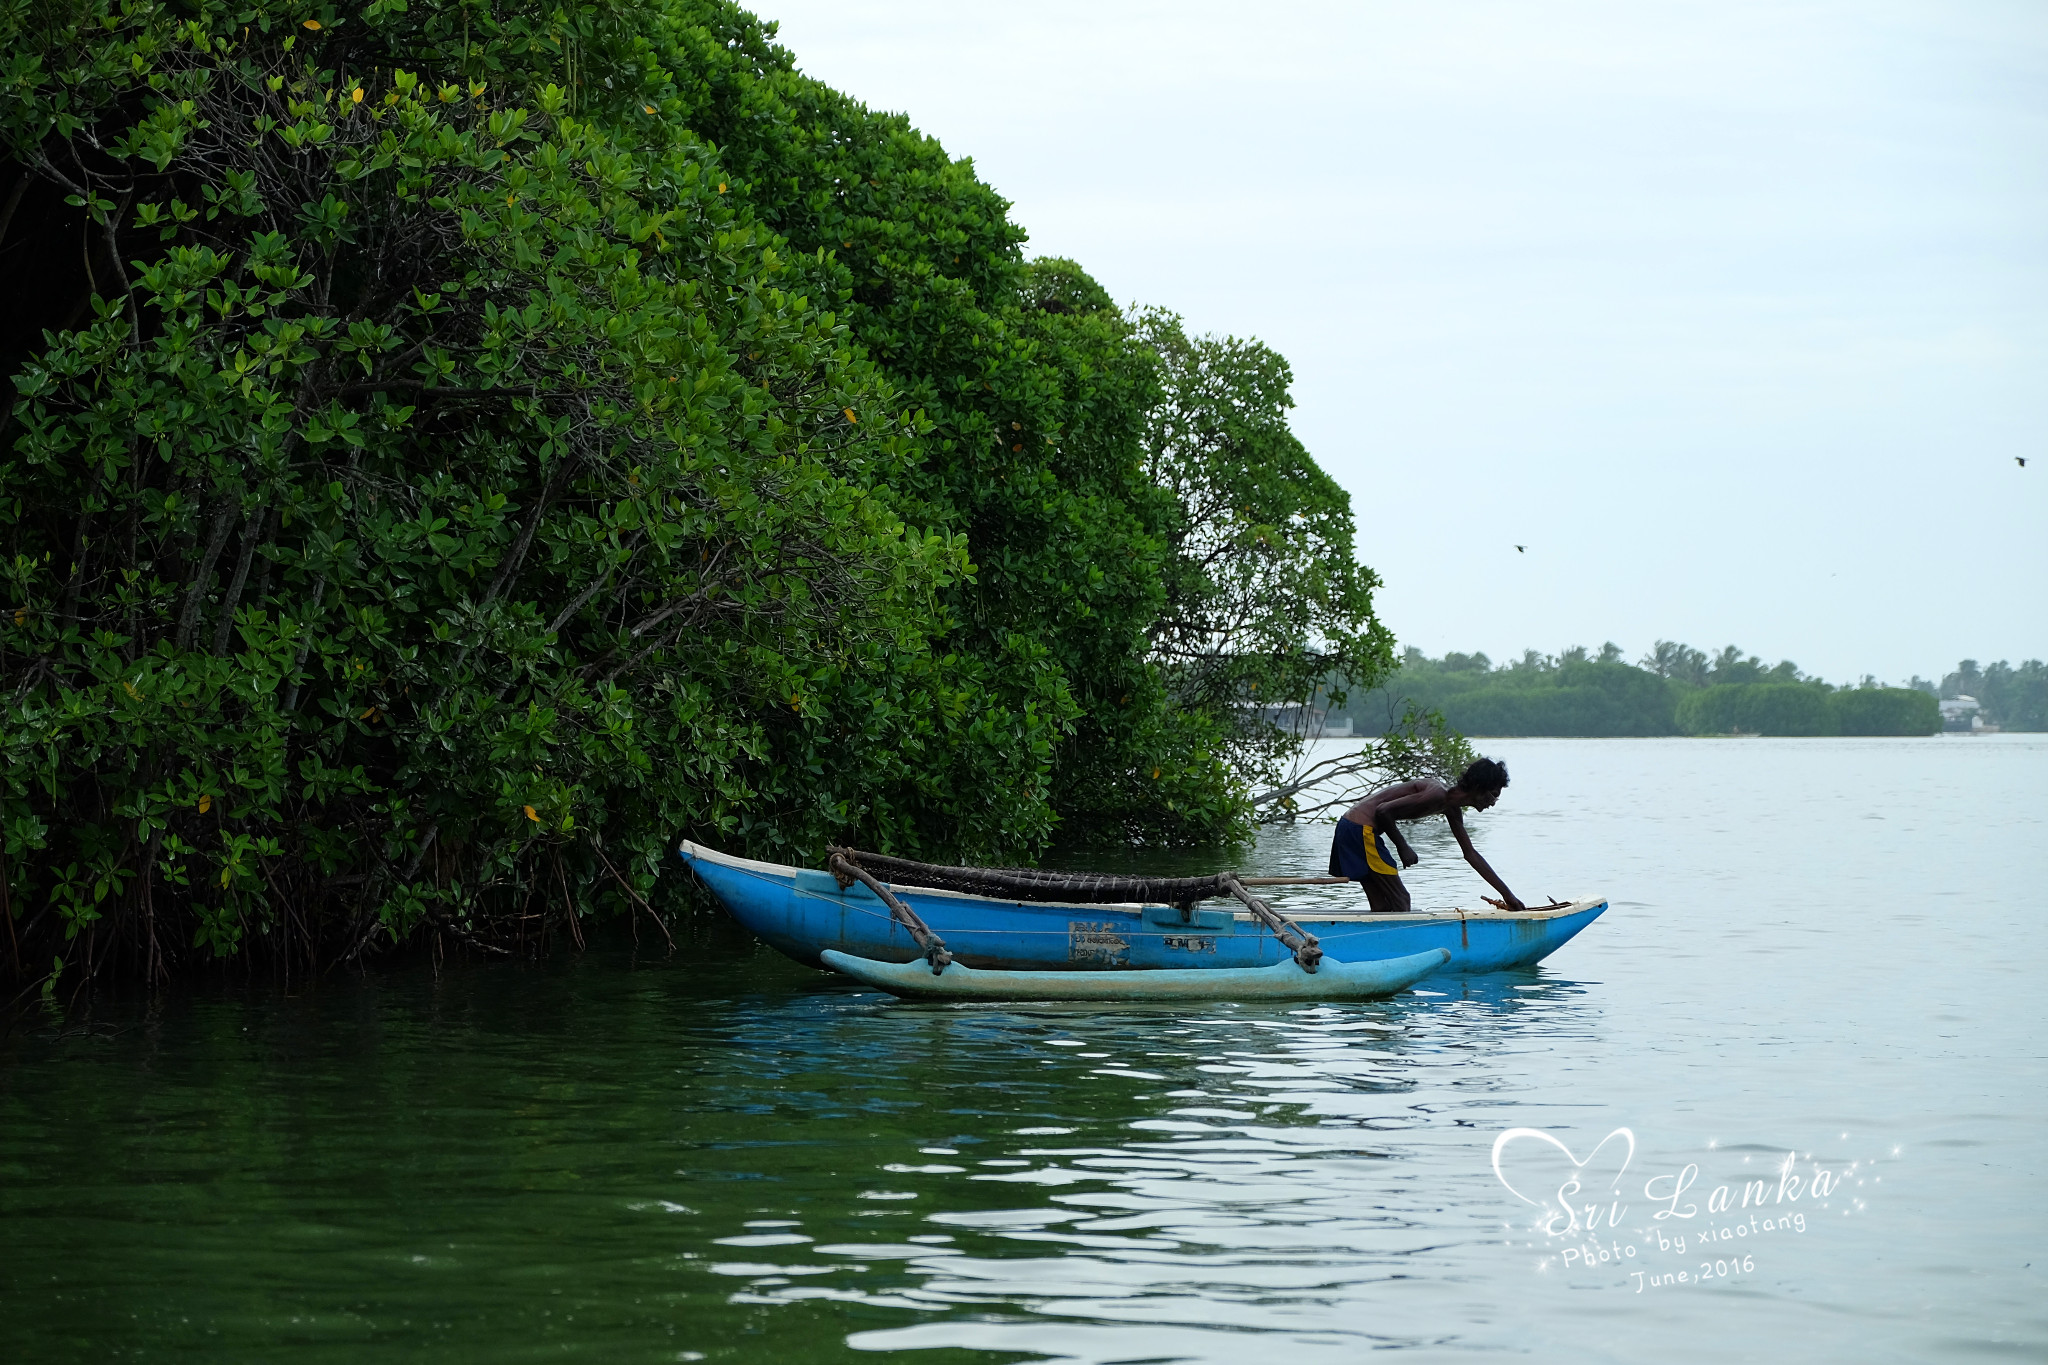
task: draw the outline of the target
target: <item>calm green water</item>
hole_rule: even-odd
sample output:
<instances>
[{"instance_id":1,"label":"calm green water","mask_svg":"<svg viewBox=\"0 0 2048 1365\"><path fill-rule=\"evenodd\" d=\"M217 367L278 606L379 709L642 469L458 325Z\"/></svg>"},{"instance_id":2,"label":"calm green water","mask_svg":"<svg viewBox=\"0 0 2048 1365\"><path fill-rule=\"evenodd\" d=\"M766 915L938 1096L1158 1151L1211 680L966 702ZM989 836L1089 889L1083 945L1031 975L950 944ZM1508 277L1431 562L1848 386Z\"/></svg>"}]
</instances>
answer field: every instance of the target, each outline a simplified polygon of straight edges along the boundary
<instances>
[{"instance_id":1,"label":"calm green water","mask_svg":"<svg viewBox=\"0 0 2048 1365\"><path fill-rule=\"evenodd\" d=\"M32 1023L0 1044L0 1359L787 1361L1355 1361L1374 1348L1445 1360L1504 1353L1577 1361L2031 1359L2048 1358L2048 1153L2041 969L2048 965L2048 741L2004 736L1904 741L1498 741L1515 779L1502 808L1476 821L1489 856L1524 897L1606 891L1611 913L1539 970L1428 984L1392 1002L1324 1009L947 1008L896 1004L786 962L719 924L701 925L675 957L597 950L579 960L334 979L303 993L205 991L97 1011L89 1030ZM1492 1167L1495 1138L1513 1127L1540 1128L1586 1161L1586 1199L1608 1198L1624 1127L1636 1145L1590 1266L1583 1235L1548 1237ZM1700 1209L1717 1185L1777 1174L1789 1151L1802 1181L1825 1169L1833 1189L1765 1212L1803 1224L1701 1244L1748 1213ZM1479 888L1443 835L1419 841L1418 902L1472 904ZM1509 1145L1502 1172L1539 1198L1567 1178L1572 1161L1533 1138ZM1326 829L1264 840L1261 870L1319 871ZM1679 1182L1694 1218L1657 1220L1644 1181Z\"/></svg>"}]
</instances>

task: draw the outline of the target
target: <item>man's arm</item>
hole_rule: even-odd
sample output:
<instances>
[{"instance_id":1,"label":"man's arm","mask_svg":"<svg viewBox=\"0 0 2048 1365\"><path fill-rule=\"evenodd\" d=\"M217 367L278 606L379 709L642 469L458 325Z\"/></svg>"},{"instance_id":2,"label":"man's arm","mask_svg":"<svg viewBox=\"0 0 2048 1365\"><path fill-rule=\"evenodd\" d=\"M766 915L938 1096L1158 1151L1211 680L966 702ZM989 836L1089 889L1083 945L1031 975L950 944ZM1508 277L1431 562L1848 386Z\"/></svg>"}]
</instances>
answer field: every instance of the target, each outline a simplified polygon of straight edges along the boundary
<instances>
[{"instance_id":1,"label":"man's arm","mask_svg":"<svg viewBox=\"0 0 2048 1365\"><path fill-rule=\"evenodd\" d=\"M1437 813L1435 798L1441 794L1435 784L1420 780L1414 780L1391 790L1382 797L1374 812L1373 829L1389 838L1403 866L1413 868L1419 861L1419 857L1405 839L1397 822Z\"/></svg>"},{"instance_id":2,"label":"man's arm","mask_svg":"<svg viewBox=\"0 0 2048 1365\"><path fill-rule=\"evenodd\" d=\"M1446 812L1446 817L1468 864L1499 892L1509 911L1521 911L1527 908L1514 894L1478 852L1472 843L1462 818L1462 811L1455 807Z\"/></svg>"}]
</instances>

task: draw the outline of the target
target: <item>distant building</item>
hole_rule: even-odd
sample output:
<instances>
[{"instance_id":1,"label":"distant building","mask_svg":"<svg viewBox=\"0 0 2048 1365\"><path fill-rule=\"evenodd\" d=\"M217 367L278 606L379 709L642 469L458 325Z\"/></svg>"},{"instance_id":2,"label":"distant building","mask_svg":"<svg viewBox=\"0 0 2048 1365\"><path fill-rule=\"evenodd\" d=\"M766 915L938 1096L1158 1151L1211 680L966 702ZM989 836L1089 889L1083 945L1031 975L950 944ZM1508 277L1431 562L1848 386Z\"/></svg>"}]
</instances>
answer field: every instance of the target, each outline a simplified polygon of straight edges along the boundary
<instances>
[{"instance_id":1,"label":"distant building","mask_svg":"<svg viewBox=\"0 0 2048 1365\"><path fill-rule=\"evenodd\" d=\"M1309 739L1325 738L1330 739L1353 737L1353 721L1346 715L1332 719L1327 711L1299 705L1272 706L1255 703L1242 703L1246 710L1282 730Z\"/></svg>"},{"instance_id":2,"label":"distant building","mask_svg":"<svg viewBox=\"0 0 2048 1365\"><path fill-rule=\"evenodd\" d=\"M1944 732L1959 733L1970 733L1983 732L1987 729L1980 715L1980 704L1975 698L1967 695L1959 695L1953 698L1940 700L1939 706Z\"/></svg>"}]
</instances>

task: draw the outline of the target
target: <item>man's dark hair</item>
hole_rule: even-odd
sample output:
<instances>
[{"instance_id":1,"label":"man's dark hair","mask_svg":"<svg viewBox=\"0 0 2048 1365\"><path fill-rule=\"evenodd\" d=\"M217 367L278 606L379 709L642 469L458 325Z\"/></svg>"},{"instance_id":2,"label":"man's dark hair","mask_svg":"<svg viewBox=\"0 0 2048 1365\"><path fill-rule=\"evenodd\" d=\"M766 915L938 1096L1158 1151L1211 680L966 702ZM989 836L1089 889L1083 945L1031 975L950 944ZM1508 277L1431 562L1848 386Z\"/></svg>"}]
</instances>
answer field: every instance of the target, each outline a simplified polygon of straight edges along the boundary
<instances>
[{"instance_id":1,"label":"man's dark hair","mask_svg":"<svg viewBox=\"0 0 2048 1365\"><path fill-rule=\"evenodd\" d=\"M1482 757L1470 764L1456 783L1462 789L1469 792L1489 791L1498 793L1508 785L1509 779L1505 766L1496 760Z\"/></svg>"}]
</instances>

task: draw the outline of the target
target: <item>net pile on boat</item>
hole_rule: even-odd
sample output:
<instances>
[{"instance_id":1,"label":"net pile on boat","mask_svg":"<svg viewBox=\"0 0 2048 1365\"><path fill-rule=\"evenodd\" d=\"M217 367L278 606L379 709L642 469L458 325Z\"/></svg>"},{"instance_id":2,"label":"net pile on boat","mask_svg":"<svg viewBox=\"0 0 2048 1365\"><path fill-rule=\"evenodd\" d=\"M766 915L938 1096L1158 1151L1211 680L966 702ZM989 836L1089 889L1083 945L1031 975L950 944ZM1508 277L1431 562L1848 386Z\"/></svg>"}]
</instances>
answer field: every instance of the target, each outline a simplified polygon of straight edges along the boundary
<instances>
[{"instance_id":1,"label":"net pile on boat","mask_svg":"<svg viewBox=\"0 0 2048 1365\"><path fill-rule=\"evenodd\" d=\"M1088 904L1115 903L1152 903L1185 904L1206 899L1232 897L1230 872L1194 877L1131 877L1103 873L936 865L837 847L832 850L879 878L903 885L1020 900Z\"/></svg>"}]
</instances>

